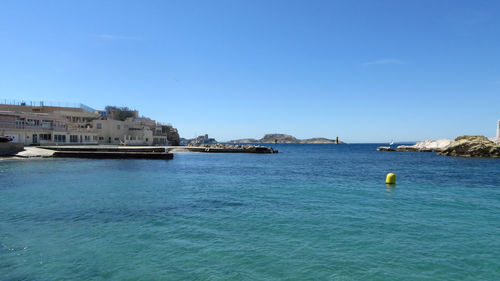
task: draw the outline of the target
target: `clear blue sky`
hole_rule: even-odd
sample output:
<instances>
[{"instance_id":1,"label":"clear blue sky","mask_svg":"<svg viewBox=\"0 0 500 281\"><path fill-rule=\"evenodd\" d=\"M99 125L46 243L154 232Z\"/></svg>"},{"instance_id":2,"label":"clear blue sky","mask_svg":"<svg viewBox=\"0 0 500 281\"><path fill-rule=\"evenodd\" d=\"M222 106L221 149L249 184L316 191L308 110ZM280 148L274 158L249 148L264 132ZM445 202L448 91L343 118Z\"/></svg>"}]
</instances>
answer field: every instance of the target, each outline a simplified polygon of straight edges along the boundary
<instances>
[{"instance_id":1,"label":"clear blue sky","mask_svg":"<svg viewBox=\"0 0 500 281\"><path fill-rule=\"evenodd\" d=\"M276 1L272 0L254 1L108 1L32 1L9 0L0 2L0 98L70 102L80 102L98 109L108 105L129 106L154 119L172 123L184 138L206 133L220 140L247 137L259 138L266 133L288 133L300 138L337 136L349 142L410 141L470 134L496 135L496 121L500 118L500 1Z\"/></svg>"}]
</instances>

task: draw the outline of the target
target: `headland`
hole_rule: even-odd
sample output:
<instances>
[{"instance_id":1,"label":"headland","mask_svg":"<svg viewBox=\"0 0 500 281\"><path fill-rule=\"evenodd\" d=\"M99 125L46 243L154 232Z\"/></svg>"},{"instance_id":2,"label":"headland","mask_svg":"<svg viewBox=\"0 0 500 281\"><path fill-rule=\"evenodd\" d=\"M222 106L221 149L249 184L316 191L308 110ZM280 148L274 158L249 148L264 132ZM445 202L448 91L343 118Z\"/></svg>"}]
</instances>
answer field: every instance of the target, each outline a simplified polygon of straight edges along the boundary
<instances>
[{"instance_id":1,"label":"headland","mask_svg":"<svg viewBox=\"0 0 500 281\"><path fill-rule=\"evenodd\" d=\"M488 139L486 136L459 136L453 140L449 139L441 139L436 141L432 140L429 140L418 142L414 145L402 145L395 148L388 146L377 147L377 150L382 151L399 151L422 152L434 152L439 155L459 157L495 158L500 158L500 143L497 138Z\"/></svg>"}]
</instances>

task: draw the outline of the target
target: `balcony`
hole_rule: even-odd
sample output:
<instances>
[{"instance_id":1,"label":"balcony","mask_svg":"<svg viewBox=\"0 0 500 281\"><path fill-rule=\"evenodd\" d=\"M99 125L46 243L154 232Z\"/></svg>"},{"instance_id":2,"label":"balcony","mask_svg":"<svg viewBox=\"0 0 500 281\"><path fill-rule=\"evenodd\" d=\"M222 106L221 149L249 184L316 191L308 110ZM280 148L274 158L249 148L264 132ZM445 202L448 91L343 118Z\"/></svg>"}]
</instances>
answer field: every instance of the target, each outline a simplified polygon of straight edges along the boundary
<instances>
[{"instance_id":1,"label":"balcony","mask_svg":"<svg viewBox=\"0 0 500 281\"><path fill-rule=\"evenodd\" d=\"M156 137L167 137L167 133L165 133L153 131L153 136Z\"/></svg>"},{"instance_id":2,"label":"balcony","mask_svg":"<svg viewBox=\"0 0 500 281\"><path fill-rule=\"evenodd\" d=\"M82 133L97 134L98 130L94 128L88 128L72 127L68 127L68 132L71 133Z\"/></svg>"},{"instance_id":3,"label":"balcony","mask_svg":"<svg viewBox=\"0 0 500 281\"><path fill-rule=\"evenodd\" d=\"M44 124L36 125L29 125L24 123L14 122L10 122L0 121L0 128L5 129L15 129L24 130L45 131L49 131L66 132L68 128L57 126Z\"/></svg>"}]
</instances>

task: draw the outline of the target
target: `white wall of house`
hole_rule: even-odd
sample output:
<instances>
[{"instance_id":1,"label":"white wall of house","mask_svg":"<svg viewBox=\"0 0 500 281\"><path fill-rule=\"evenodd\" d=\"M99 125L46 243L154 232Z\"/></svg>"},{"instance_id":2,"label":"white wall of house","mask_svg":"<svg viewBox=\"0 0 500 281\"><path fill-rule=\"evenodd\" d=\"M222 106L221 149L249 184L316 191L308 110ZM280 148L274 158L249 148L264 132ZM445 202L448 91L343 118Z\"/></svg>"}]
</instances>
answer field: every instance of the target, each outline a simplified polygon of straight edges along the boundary
<instances>
[{"instance_id":1,"label":"white wall of house","mask_svg":"<svg viewBox=\"0 0 500 281\"><path fill-rule=\"evenodd\" d=\"M137 125L132 119L128 119L125 121L107 119L109 120L93 120L93 128L97 131L98 137L98 142L101 144L116 144L139 145L150 145L153 143L153 139L152 132L149 128Z\"/></svg>"},{"instance_id":2,"label":"white wall of house","mask_svg":"<svg viewBox=\"0 0 500 281\"><path fill-rule=\"evenodd\" d=\"M59 132L47 130L48 131L36 130L10 129L2 129L0 133L4 136L10 136L14 138L13 142L19 142L25 145L36 145L79 144L97 144L98 139L97 134L93 133L69 132Z\"/></svg>"}]
</instances>

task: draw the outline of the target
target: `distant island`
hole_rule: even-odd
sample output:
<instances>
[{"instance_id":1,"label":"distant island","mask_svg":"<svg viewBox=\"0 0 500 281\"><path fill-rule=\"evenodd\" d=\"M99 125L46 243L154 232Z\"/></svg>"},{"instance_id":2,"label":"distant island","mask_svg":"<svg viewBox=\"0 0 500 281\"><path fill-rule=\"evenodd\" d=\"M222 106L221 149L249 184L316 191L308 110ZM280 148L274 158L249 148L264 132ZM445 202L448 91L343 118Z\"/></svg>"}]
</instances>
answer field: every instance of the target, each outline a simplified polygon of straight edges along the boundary
<instances>
[{"instance_id":1,"label":"distant island","mask_svg":"<svg viewBox=\"0 0 500 281\"><path fill-rule=\"evenodd\" d=\"M213 138L209 138L208 134L205 134L192 139L180 138L180 143L189 144L206 144L219 143Z\"/></svg>"},{"instance_id":2,"label":"distant island","mask_svg":"<svg viewBox=\"0 0 500 281\"><path fill-rule=\"evenodd\" d=\"M265 134L264 137L258 140L256 139L250 138L234 140L229 141L229 143L293 143L312 144L316 143L318 144L337 143L337 140L322 138L298 139L290 135L284 134ZM338 144L343 144L344 142L338 140Z\"/></svg>"}]
</instances>

